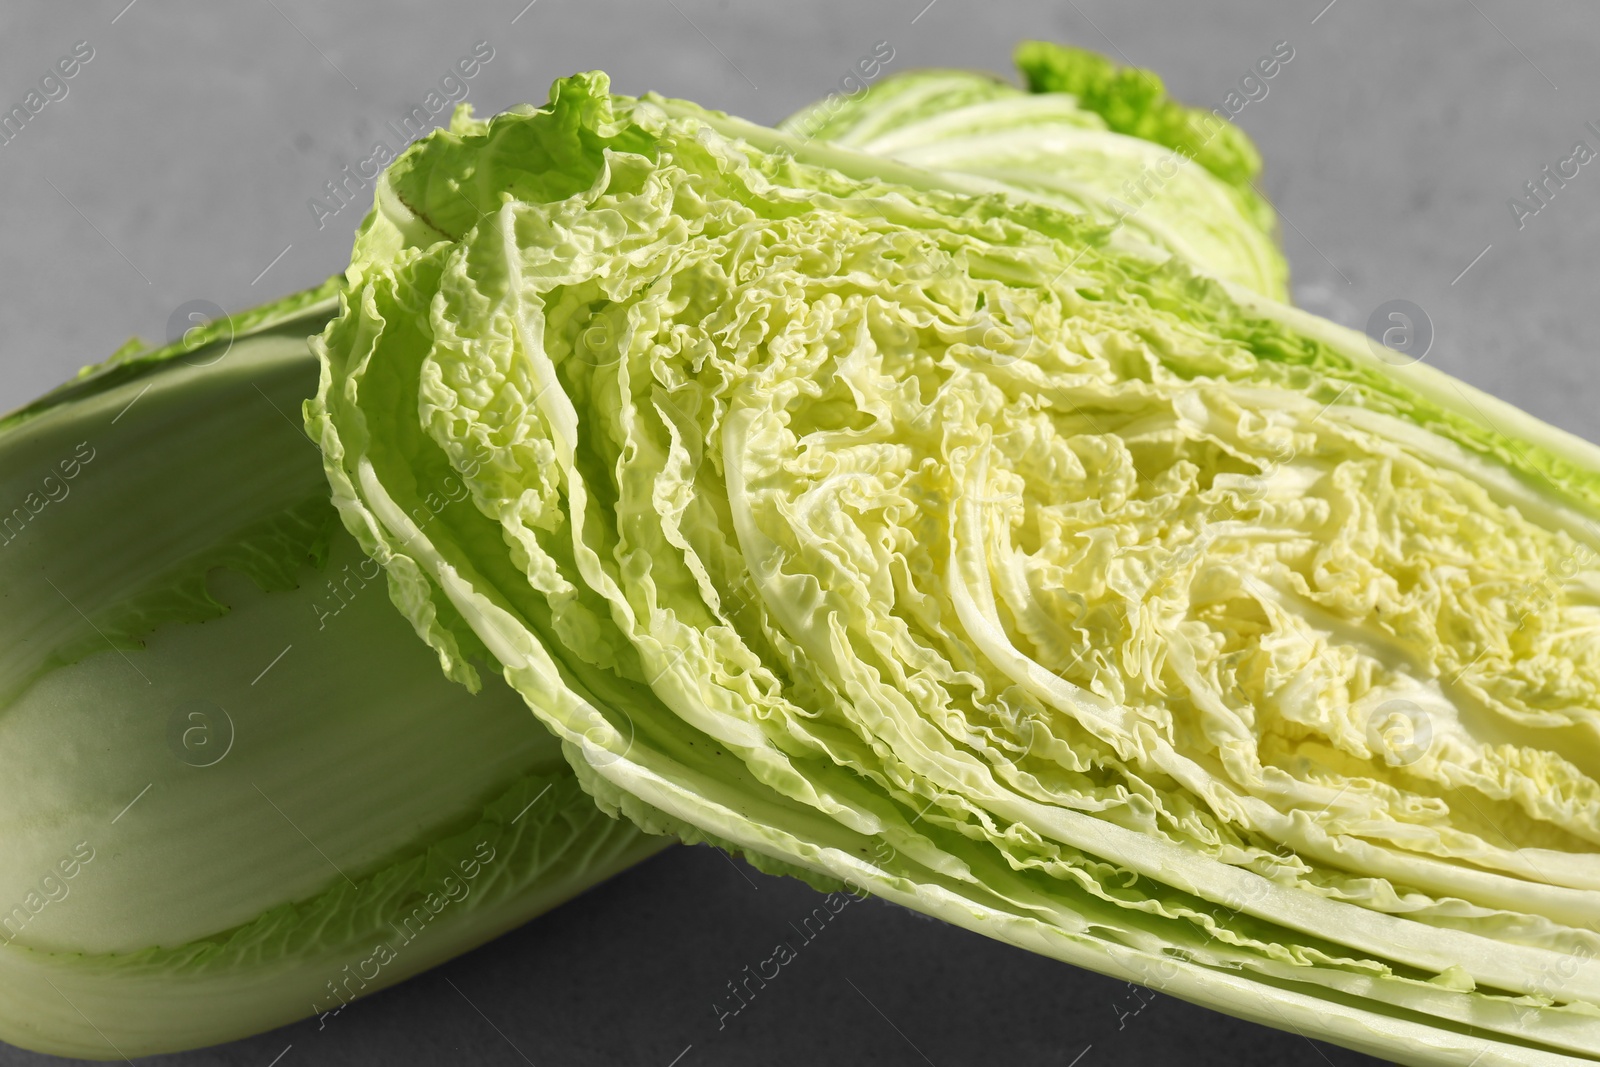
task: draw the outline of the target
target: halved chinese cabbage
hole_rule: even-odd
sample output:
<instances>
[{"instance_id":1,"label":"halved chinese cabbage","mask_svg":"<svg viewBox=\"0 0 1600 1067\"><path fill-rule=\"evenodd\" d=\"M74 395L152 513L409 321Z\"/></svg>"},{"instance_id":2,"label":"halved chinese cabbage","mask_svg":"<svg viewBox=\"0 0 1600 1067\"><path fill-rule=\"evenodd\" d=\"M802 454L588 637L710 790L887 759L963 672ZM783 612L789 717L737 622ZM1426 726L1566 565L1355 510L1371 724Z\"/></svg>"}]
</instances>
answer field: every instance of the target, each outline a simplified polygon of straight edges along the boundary
<instances>
[{"instance_id":1,"label":"halved chinese cabbage","mask_svg":"<svg viewBox=\"0 0 1600 1067\"><path fill-rule=\"evenodd\" d=\"M1411 1063L1558 1064L1600 1057L1600 745L1599 450L1427 367L1393 367L1363 338L1206 273L1121 225L663 99L614 97L601 73L559 81L547 107L454 123L395 162L358 237L340 313L319 340L322 388L306 410L346 526L389 573L395 598L453 678L477 686L484 651L552 730L595 799L651 829L714 842L823 884L843 882L1004 940L1243 1016ZM459 476L471 495L413 518L430 485Z\"/></svg>"}]
</instances>

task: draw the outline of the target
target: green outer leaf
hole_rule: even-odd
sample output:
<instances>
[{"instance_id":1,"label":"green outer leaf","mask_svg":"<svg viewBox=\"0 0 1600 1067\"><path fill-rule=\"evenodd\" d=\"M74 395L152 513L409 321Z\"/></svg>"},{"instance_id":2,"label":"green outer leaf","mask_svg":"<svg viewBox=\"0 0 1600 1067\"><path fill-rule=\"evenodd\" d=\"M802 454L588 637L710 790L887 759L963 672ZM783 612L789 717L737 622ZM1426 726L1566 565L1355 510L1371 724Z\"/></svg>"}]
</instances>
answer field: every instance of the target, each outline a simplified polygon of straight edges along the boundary
<instances>
[{"instance_id":1,"label":"green outer leaf","mask_svg":"<svg viewBox=\"0 0 1600 1067\"><path fill-rule=\"evenodd\" d=\"M218 348L225 348L232 339L267 333L288 325L291 331L309 325L336 309L343 278L336 276L312 288L285 297L271 303L194 328L184 338L153 349L137 339L129 340L104 362L84 366L75 378L0 419L0 430L4 430L57 405L94 395L177 361L192 361L194 366L215 358Z\"/></svg>"},{"instance_id":2,"label":"green outer leaf","mask_svg":"<svg viewBox=\"0 0 1600 1067\"><path fill-rule=\"evenodd\" d=\"M870 154L890 157L929 171L976 180L980 188L1025 196L1129 230L1208 272L1278 299L1287 299L1287 264L1277 246L1276 214L1251 184L1255 171L1240 180L1205 168L1223 150L1233 159L1238 145L1260 164L1243 132L1209 113L1169 102L1153 73L1117 70L1100 55L1032 42L1021 47L1018 54L1038 61L1059 60L1043 86L1035 78L1032 95L989 76L960 71L914 71L892 75L851 97L828 97L785 120L778 130L805 142L820 138Z\"/></svg>"},{"instance_id":3,"label":"green outer leaf","mask_svg":"<svg viewBox=\"0 0 1600 1067\"><path fill-rule=\"evenodd\" d=\"M1149 70L1120 66L1104 55L1070 46L1040 41L1024 41L1016 47L1014 59L1030 91L1067 93L1075 97L1083 107L1102 116L1110 129L1184 151L1223 181L1245 191L1260 174L1262 165L1260 154L1244 131L1216 117L1209 109L1190 107L1168 98L1161 77Z\"/></svg>"},{"instance_id":4,"label":"green outer leaf","mask_svg":"<svg viewBox=\"0 0 1600 1067\"><path fill-rule=\"evenodd\" d=\"M1241 209L1264 234L1277 233L1276 212L1255 185L1263 167L1259 151L1245 132L1210 109L1187 106L1168 97L1161 79L1153 71L1121 66L1103 55L1070 46L1027 40L1018 45L1013 58L1032 92L1061 92L1073 95L1084 107L1102 116L1110 129L1172 148L1211 172L1234 189ZM1280 293L1266 294L1286 300Z\"/></svg>"},{"instance_id":5,"label":"green outer leaf","mask_svg":"<svg viewBox=\"0 0 1600 1067\"><path fill-rule=\"evenodd\" d=\"M316 383L305 336L328 321L329 285L234 319L234 334L116 361L11 416L0 428L0 502L25 505L28 492L53 493L45 507L6 529L0 555L0 692L0 755L9 765L0 811L0 1039L55 1054L112 1059L210 1044L271 1028L396 982L516 926L667 844L602 815L579 790L553 739L503 684L471 698L441 677L375 583L378 573L336 523L313 447L289 416ZM439 909L413 941L391 931L483 840L495 853L461 899ZM333 988L389 937L395 957L335 997ZM86 440L93 458L61 467Z\"/></svg>"},{"instance_id":6,"label":"green outer leaf","mask_svg":"<svg viewBox=\"0 0 1600 1067\"><path fill-rule=\"evenodd\" d=\"M17 948L0 953L0 983L7 991L4 1037L10 1043L65 1056L110 1059L222 1042L317 1014L330 1026L345 1004L442 963L525 922L644 858L665 844L601 813L564 767L521 777L485 804L477 823L430 842L424 849L357 879L354 890L341 880L317 896L284 904L250 923L173 948L153 948L127 955L63 954ZM86 1029L74 1006L83 1010L98 1029Z\"/></svg>"}]
</instances>

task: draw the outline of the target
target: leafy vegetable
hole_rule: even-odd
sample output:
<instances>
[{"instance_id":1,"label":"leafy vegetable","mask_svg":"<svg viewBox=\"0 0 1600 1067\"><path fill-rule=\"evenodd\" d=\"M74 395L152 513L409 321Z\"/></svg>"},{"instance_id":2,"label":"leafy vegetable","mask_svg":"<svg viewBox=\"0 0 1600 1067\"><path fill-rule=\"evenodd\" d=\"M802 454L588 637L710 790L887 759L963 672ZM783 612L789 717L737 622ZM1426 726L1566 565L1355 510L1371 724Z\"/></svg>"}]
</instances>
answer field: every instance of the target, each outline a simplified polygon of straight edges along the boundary
<instances>
[{"instance_id":1,"label":"leafy vegetable","mask_svg":"<svg viewBox=\"0 0 1600 1067\"><path fill-rule=\"evenodd\" d=\"M1362 337L1211 276L1096 219L1032 198L980 194L959 179L764 129L675 100L613 96L597 72L557 82L548 107L456 122L395 162L358 237L340 312L317 343L324 378L307 410L345 525L390 574L394 598L455 679L483 685L473 659L487 649L607 810L829 885L840 881L1007 941L1263 1022L1412 1063L1559 1064L1600 1056L1598 720L1600 450L1424 366L1390 367ZM428 490L458 476L470 495L415 521Z\"/></svg>"},{"instance_id":2,"label":"leafy vegetable","mask_svg":"<svg viewBox=\"0 0 1600 1067\"><path fill-rule=\"evenodd\" d=\"M1 1037L72 1056L131 1055L227 1039L339 1005L468 948L649 852L655 844L603 817L580 795L552 740L505 687L464 702L421 664L374 585L379 573L336 524L316 462L285 419L315 383L303 335L322 329L336 305L332 284L190 332L181 344L153 350L136 343L0 425L0 487L13 510L0 518L0 582L24 607L10 618L0 678L0 732L17 768L1 850L8 860L11 911L0 920ZM973 150L973 133L1010 127L1008 188L1110 219L1116 181L1162 155L1106 131L1105 119L1062 94L1031 98L986 76L942 71L890 79L865 96L808 110L810 131L889 155L942 150L941 167L976 174L1001 156ZM1206 247L1219 270L1236 249L1282 275L1281 259L1232 204L1189 166L1177 182L1219 213L1201 225L1156 203L1138 225L1174 252ZM412 510L420 523L466 494L462 481L447 475ZM431 886L440 911L418 942L388 932L417 926ZM1092 133L1085 141L1056 143L1063 124ZM459 901L438 894L454 864ZM460 874L461 865L495 874L478 883Z\"/></svg>"},{"instance_id":3,"label":"leafy vegetable","mask_svg":"<svg viewBox=\"0 0 1600 1067\"><path fill-rule=\"evenodd\" d=\"M315 388L316 367L304 340L333 314L336 286L323 286L157 352L132 350L0 424L0 689L0 751L6 766L0 823L0 1038L59 1055L113 1059L228 1040L342 1005L478 945L653 852L665 842L602 815L580 789L549 734L503 684L472 698L445 681L386 600L381 573L337 524L315 450L289 415Z\"/></svg>"},{"instance_id":4,"label":"leafy vegetable","mask_svg":"<svg viewBox=\"0 0 1600 1067\"><path fill-rule=\"evenodd\" d=\"M1027 42L1018 48L1018 61L1035 93L1031 95L994 78L973 72L936 70L895 75L854 98L822 100L785 121L779 129L796 136L819 138L928 169L965 175L954 188L1019 193L1095 220L1128 227L1130 233L1181 256L1209 272L1279 300L1287 300L1287 266L1276 245L1275 212L1251 184L1260 171L1260 158L1244 132L1210 113L1168 100L1156 74L1114 66L1097 54L1040 42Z\"/></svg>"}]
</instances>

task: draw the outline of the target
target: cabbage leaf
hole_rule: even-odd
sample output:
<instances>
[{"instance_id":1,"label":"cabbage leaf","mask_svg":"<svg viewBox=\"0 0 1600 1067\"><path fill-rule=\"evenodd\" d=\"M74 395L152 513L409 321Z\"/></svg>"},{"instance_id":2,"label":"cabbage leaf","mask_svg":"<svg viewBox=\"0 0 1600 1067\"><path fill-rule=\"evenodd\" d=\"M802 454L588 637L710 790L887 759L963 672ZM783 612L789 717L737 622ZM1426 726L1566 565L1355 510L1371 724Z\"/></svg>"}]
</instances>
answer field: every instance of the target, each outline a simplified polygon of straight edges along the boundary
<instances>
[{"instance_id":1,"label":"cabbage leaf","mask_svg":"<svg viewBox=\"0 0 1600 1067\"><path fill-rule=\"evenodd\" d=\"M1254 187L1261 158L1243 131L1210 112L1170 101L1154 72L1117 67L1095 53L1042 42L1024 42L1016 54L1033 92L1028 93L987 74L955 70L926 70L895 74L854 97L823 99L782 122L778 129L797 137L821 139L931 170L963 174L963 186L1020 193L1103 222L1121 225L1215 275L1279 300L1287 300L1287 264L1278 248L1275 212Z\"/></svg>"}]
</instances>

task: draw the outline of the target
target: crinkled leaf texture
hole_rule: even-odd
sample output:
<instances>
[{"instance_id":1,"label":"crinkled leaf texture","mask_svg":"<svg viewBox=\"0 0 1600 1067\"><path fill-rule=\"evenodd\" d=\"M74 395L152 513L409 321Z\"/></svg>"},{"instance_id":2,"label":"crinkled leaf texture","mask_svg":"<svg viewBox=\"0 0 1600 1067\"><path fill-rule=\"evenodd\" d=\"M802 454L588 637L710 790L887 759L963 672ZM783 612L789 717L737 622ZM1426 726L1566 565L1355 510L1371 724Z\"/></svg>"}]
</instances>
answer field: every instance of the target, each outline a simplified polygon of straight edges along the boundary
<instances>
[{"instance_id":1,"label":"crinkled leaf texture","mask_svg":"<svg viewBox=\"0 0 1600 1067\"><path fill-rule=\"evenodd\" d=\"M1230 1012L1409 1063L1559 1064L1600 1058L1599 568L1600 451L1426 367L1392 367L1361 337L1222 281L1119 227L1035 199L971 189L956 178L786 135L663 98L613 97L603 74L560 81L547 108L456 121L394 164L358 237L341 313L320 339L322 390L306 410L347 528L389 571L396 599L454 677L478 681L466 649L486 647L603 804L642 823L869 892L1021 946ZM435 509L427 495L447 477L464 478L471 497Z\"/></svg>"},{"instance_id":2,"label":"crinkled leaf texture","mask_svg":"<svg viewBox=\"0 0 1600 1067\"><path fill-rule=\"evenodd\" d=\"M315 450L290 415L314 391L318 371L305 337L323 328L336 308L336 282L231 320L175 346L147 351L132 348L0 423L0 757L0 1039L57 1055L113 1060L225 1041L325 1012L470 949L650 854L666 842L598 812L560 755L559 744L501 683L474 698L446 681L385 596L383 576L339 526Z\"/></svg>"}]
</instances>

